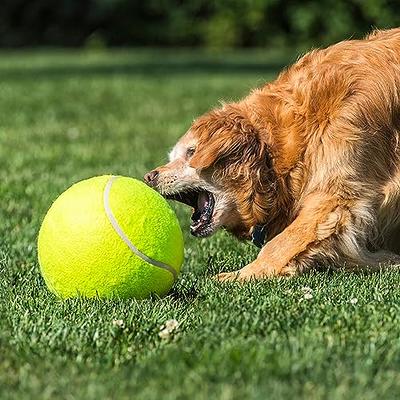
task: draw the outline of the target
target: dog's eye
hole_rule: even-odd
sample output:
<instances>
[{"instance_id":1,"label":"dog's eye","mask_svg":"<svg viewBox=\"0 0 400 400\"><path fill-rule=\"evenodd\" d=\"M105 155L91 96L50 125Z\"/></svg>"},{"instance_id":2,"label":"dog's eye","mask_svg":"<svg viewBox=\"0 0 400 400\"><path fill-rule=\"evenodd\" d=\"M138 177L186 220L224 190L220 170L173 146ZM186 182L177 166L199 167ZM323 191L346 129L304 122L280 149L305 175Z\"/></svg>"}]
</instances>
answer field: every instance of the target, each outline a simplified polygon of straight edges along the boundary
<instances>
[{"instance_id":1,"label":"dog's eye","mask_svg":"<svg viewBox=\"0 0 400 400\"><path fill-rule=\"evenodd\" d=\"M195 152L195 147L191 147L187 149L186 153L186 157L189 158L193 156Z\"/></svg>"}]
</instances>

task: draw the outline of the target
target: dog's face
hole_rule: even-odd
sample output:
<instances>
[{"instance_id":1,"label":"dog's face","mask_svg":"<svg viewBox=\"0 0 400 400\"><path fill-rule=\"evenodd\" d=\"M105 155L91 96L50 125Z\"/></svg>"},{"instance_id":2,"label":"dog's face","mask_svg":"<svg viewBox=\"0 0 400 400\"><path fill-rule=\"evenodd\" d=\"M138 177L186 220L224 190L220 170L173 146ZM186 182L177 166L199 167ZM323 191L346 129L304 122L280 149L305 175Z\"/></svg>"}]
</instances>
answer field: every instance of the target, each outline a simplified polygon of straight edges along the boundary
<instances>
[{"instance_id":1,"label":"dog's face","mask_svg":"<svg viewBox=\"0 0 400 400\"><path fill-rule=\"evenodd\" d=\"M203 237L209 236L222 226L239 237L247 237L254 222L254 214L264 207L257 195L262 188L261 182L264 177L264 166L267 167L264 148L259 139L254 129L242 115L238 114L235 108L224 109L210 112L196 120L188 131L178 142L174 147L169 156L169 163L152 171L145 176L146 182L157 190L168 199L176 200L186 204L193 208L191 232L194 236Z\"/></svg>"},{"instance_id":2,"label":"dog's face","mask_svg":"<svg viewBox=\"0 0 400 400\"><path fill-rule=\"evenodd\" d=\"M169 155L169 163L157 169L159 174L156 187L166 198L176 200L187 204L193 208L192 220L190 228L192 234L201 237L209 236L220 227L224 226L228 227L235 222L232 216L235 212L235 207L234 200L221 185L221 184L214 174L215 168L197 168L196 158L195 154L201 152L200 148L201 144L197 132L193 130L189 130L178 142L174 147Z\"/></svg>"}]
</instances>

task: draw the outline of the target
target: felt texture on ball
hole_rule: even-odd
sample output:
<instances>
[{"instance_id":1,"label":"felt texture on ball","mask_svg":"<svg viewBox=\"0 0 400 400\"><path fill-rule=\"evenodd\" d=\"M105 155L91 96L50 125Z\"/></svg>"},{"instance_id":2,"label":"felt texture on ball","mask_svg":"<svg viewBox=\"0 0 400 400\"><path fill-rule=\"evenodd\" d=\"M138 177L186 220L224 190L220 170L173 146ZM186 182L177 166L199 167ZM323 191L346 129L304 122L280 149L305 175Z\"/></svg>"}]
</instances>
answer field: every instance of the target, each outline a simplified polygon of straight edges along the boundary
<instances>
[{"instance_id":1,"label":"felt texture on ball","mask_svg":"<svg viewBox=\"0 0 400 400\"><path fill-rule=\"evenodd\" d=\"M146 299L152 292L162 297L170 290L183 262L183 235L176 215L162 196L142 182L132 178L106 175L92 178L76 183L59 196L49 209L44 219L38 235L38 255L41 272L49 289L61 298L67 298L76 296L109 298L113 297ZM107 206L111 212L123 235L146 257L167 266L170 270L152 264L133 252L113 225L107 212Z\"/></svg>"}]
</instances>

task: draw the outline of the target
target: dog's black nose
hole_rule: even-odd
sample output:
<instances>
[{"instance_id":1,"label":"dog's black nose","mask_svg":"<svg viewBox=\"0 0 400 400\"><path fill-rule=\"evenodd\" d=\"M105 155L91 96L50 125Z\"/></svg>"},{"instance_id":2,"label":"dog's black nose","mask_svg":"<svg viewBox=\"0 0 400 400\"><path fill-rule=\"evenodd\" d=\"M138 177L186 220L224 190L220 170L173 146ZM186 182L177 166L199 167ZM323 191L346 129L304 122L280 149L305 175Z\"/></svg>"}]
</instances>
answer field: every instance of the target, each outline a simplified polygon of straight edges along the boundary
<instances>
[{"instance_id":1,"label":"dog's black nose","mask_svg":"<svg viewBox=\"0 0 400 400\"><path fill-rule=\"evenodd\" d=\"M157 179L159 175L159 173L157 170L153 170L144 175L144 179L147 184L151 186L155 186L157 183Z\"/></svg>"}]
</instances>

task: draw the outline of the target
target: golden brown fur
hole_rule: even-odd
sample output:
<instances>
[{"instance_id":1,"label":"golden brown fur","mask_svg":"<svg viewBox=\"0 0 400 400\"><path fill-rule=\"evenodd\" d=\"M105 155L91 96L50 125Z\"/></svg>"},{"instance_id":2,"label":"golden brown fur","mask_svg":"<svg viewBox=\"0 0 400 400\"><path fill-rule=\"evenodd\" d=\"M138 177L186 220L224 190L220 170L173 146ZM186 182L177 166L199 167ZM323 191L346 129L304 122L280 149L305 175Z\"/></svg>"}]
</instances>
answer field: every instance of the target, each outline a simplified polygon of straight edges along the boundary
<instances>
[{"instance_id":1,"label":"golden brown fur","mask_svg":"<svg viewBox=\"0 0 400 400\"><path fill-rule=\"evenodd\" d=\"M159 168L156 186L163 194L200 187L213 193L216 199L216 208L208 235L221 225L241 238L248 238L256 224L266 224L269 239L255 261L237 272L218 275L220 280L259 278L274 275L292 275L318 264L338 264L353 268L369 265L373 267L399 261L400 243L395 239L400 226L400 151L399 146L400 124L400 28L386 31L376 31L364 40L343 41L326 49L310 51L291 67L281 73L275 81L255 90L239 102L225 105L198 118L173 150L170 163Z\"/></svg>"}]
</instances>

